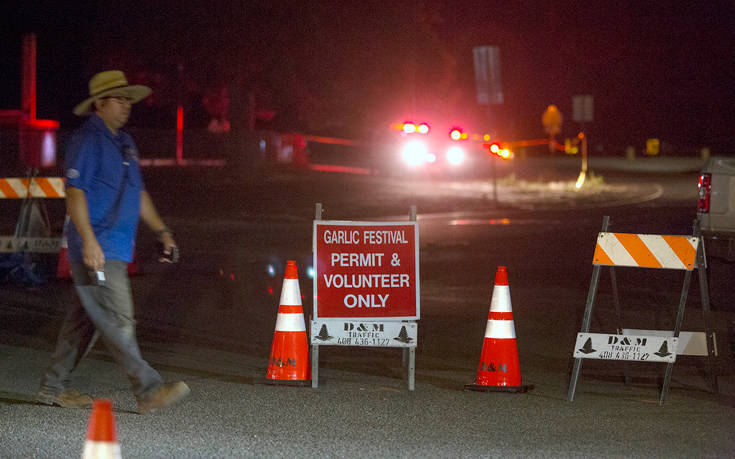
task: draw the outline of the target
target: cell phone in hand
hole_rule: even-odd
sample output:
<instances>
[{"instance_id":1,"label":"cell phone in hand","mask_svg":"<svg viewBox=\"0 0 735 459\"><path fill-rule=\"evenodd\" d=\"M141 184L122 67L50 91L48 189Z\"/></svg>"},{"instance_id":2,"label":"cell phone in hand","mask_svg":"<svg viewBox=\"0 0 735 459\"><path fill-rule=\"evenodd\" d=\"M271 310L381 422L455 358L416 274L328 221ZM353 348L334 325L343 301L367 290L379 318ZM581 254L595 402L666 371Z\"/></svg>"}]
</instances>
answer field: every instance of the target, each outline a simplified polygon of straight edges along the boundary
<instances>
[{"instance_id":1,"label":"cell phone in hand","mask_svg":"<svg viewBox=\"0 0 735 459\"><path fill-rule=\"evenodd\" d=\"M106 280L104 270L90 270L88 272L90 279L90 283L93 285L101 286L105 285Z\"/></svg>"},{"instance_id":2,"label":"cell phone in hand","mask_svg":"<svg viewBox=\"0 0 735 459\"><path fill-rule=\"evenodd\" d=\"M159 262L166 263L177 263L179 259L179 252L177 247L171 247L170 251L166 252L162 244L161 253L159 257Z\"/></svg>"}]
</instances>

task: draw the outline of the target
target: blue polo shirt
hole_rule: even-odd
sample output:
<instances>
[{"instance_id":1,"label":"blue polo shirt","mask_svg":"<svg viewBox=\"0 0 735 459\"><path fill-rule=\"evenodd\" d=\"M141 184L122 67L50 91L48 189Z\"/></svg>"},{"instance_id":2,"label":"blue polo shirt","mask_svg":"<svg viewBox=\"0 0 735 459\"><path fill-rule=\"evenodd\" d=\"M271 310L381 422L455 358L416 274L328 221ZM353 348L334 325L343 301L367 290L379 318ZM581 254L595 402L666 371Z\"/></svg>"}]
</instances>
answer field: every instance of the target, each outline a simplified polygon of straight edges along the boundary
<instances>
[{"instance_id":1,"label":"blue polo shirt","mask_svg":"<svg viewBox=\"0 0 735 459\"><path fill-rule=\"evenodd\" d=\"M131 136L126 131L118 130L118 135L113 134L98 115L92 114L89 118L72 136L67 145L65 159L66 186L80 189L85 192L91 225L107 260L115 259L128 262L132 261L134 241L140 214L140 195L144 187L139 165L137 148ZM74 224L70 221L67 228L68 255L70 262L82 263L82 240Z\"/></svg>"}]
</instances>

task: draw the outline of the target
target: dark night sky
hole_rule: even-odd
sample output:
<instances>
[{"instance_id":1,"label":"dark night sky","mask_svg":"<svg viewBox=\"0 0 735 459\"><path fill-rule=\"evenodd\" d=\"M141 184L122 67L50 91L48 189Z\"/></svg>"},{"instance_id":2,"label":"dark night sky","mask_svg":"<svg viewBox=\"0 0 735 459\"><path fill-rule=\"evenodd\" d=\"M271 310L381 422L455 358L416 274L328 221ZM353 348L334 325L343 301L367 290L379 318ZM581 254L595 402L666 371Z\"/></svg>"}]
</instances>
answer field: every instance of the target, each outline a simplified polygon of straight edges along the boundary
<instances>
[{"instance_id":1,"label":"dark night sky","mask_svg":"<svg viewBox=\"0 0 735 459\"><path fill-rule=\"evenodd\" d=\"M658 137L683 152L710 145L715 152L735 152L735 2L729 1L515 1L427 1L412 3L354 1L302 2L187 1L55 2L5 0L0 7L2 45L0 108L14 108L20 104L20 53L22 34L33 30L38 36L38 116L61 120L63 128L79 122L69 112L85 96L88 77L103 68L116 67L126 71L130 79L153 86L156 97L138 111L137 123L167 126L177 99L205 121L201 100L208 90L225 86L230 90L233 126L244 94L254 93L259 107L274 109L279 113L272 127L351 136L375 135L384 132L390 123L410 117L459 122L480 130L487 126L487 109L475 104L472 46L495 45L501 47L504 104L491 108L493 125L506 138L536 138L542 136L540 117L547 104L557 104L565 116L565 135L573 135L571 96L591 93L595 99L595 120L589 127L590 137L608 145L642 145L647 137Z\"/></svg>"}]
</instances>

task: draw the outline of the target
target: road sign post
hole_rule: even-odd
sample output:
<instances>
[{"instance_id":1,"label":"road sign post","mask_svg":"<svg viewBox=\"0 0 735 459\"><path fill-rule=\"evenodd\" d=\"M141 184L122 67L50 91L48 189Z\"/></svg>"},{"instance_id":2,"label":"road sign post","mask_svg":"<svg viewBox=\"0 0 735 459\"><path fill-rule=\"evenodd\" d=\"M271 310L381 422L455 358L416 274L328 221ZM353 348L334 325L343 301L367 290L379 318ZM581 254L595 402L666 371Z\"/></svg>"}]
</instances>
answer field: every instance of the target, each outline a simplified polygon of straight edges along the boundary
<instances>
[{"instance_id":1,"label":"road sign post","mask_svg":"<svg viewBox=\"0 0 735 459\"><path fill-rule=\"evenodd\" d=\"M577 95L572 97L572 104L573 120L583 125L593 121L593 109L594 105L593 96L589 95Z\"/></svg>"},{"instance_id":2,"label":"road sign post","mask_svg":"<svg viewBox=\"0 0 735 459\"><path fill-rule=\"evenodd\" d=\"M580 134L579 135L582 145L582 164L581 171L576 184L577 189L581 188L585 180L587 169L587 138L584 127L586 123L592 122L594 118L593 114L594 103L593 96L589 95L575 95L572 99L573 120L581 124Z\"/></svg>"},{"instance_id":3,"label":"road sign post","mask_svg":"<svg viewBox=\"0 0 735 459\"><path fill-rule=\"evenodd\" d=\"M646 140L646 154L649 156L655 156L659 154L660 150L660 140L656 138L650 138Z\"/></svg>"},{"instance_id":4,"label":"road sign post","mask_svg":"<svg viewBox=\"0 0 735 459\"><path fill-rule=\"evenodd\" d=\"M498 46L481 46L473 48L473 57L477 95L477 102L481 105L493 105L502 104L504 100L502 88L500 50Z\"/></svg>"},{"instance_id":5,"label":"road sign post","mask_svg":"<svg viewBox=\"0 0 735 459\"><path fill-rule=\"evenodd\" d=\"M542 115L542 125L546 133L552 138L557 134L561 133L561 128L563 121L563 117L561 113L558 109L556 105L549 105L546 109Z\"/></svg>"},{"instance_id":6,"label":"road sign post","mask_svg":"<svg viewBox=\"0 0 735 459\"><path fill-rule=\"evenodd\" d=\"M488 133L494 134L498 131L492 130L492 112L491 105L502 104L504 100L502 87L500 49L496 46L480 46L473 48L473 57L478 104L488 106ZM497 191L497 177L495 160L491 157L491 163L493 186L493 201L496 206L498 202Z\"/></svg>"}]
</instances>

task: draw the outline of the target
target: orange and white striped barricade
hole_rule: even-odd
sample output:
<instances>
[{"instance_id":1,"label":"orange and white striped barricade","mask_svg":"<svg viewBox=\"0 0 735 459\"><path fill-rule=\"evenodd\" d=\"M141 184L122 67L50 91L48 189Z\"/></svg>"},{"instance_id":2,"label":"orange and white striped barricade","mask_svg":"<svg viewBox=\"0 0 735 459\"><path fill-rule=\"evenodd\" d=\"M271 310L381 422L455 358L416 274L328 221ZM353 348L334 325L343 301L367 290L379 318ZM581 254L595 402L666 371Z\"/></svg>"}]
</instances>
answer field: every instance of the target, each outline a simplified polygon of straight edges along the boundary
<instances>
[{"instance_id":1,"label":"orange and white striped barricade","mask_svg":"<svg viewBox=\"0 0 735 459\"><path fill-rule=\"evenodd\" d=\"M46 198L65 198L64 179L59 177L33 177L31 178L0 178L0 199Z\"/></svg>"},{"instance_id":2,"label":"orange and white striped barricade","mask_svg":"<svg viewBox=\"0 0 735 459\"><path fill-rule=\"evenodd\" d=\"M707 363L711 387L714 393L718 392L716 377L713 370L713 359L715 355L714 336L711 330L709 316L710 311L709 296L703 247L698 227L694 225L693 236L619 233L608 232L609 216L604 216L602 230L598 235L593 260L594 266L581 331L578 335L573 352L574 364L568 395L569 401L573 401L583 359L621 360L627 362L642 361L667 363L664 381L659 401L662 406L668 393L673 367L677 354L682 354L678 347L686 302L693 270L698 269L702 307L704 316ZM648 330L636 330L636 334L622 328L619 300L614 267L648 268L686 271L673 333ZM600 273L602 266L607 266L611 275L613 299L618 319L618 328L615 334L590 333L590 323L598 288Z\"/></svg>"},{"instance_id":3,"label":"orange and white striped barricade","mask_svg":"<svg viewBox=\"0 0 735 459\"><path fill-rule=\"evenodd\" d=\"M64 232L61 237L49 237L51 233L48 217L48 213L41 199L65 199L65 179L61 177L30 177L26 178L0 178L0 199L24 199L14 236L0 236L0 253L9 253L22 252L60 254L57 269L57 278L64 279L71 278L70 269L67 254L66 228L68 223L68 215L64 224ZM128 274L136 274L141 271L134 255L132 262L128 264ZM42 225L42 229L35 228L33 223L40 221Z\"/></svg>"},{"instance_id":4,"label":"orange and white striped barricade","mask_svg":"<svg viewBox=\"0 0 735 459\"><path fill-rule=\"evenodd\" d=\"M61 246L61 238L50 238L50 225L48 221L48 213L41 199L65 199L64 179L57 177L29 177L27 178L0 178L0 199L24 199L14 236L0 236L0 253L12 253L20 251L39 253L58 253Z\"/></svg>"}]
</instances>

